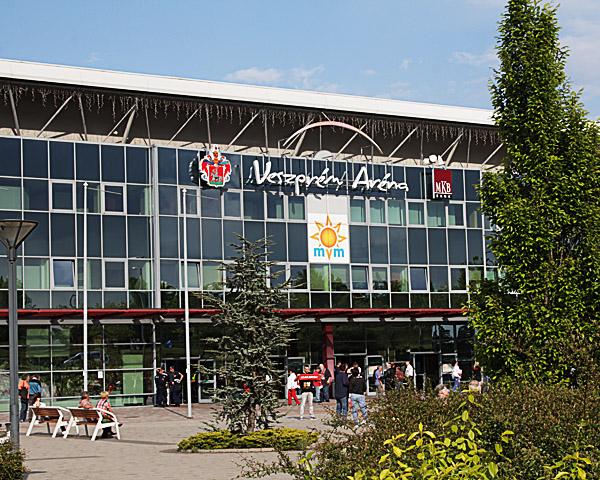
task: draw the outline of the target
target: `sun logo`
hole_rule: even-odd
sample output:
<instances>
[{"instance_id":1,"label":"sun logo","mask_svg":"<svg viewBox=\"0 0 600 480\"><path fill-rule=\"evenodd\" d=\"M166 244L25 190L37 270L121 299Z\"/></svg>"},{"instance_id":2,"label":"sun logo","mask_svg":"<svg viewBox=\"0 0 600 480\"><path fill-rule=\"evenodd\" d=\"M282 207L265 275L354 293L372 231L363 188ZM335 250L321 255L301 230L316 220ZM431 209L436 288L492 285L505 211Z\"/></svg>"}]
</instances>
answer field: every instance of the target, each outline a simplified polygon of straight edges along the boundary
<instances>
[{"instance_id":1,"label":"sun logo","mask_svg":"<svg viewBox=\"0 0 600 480\"><path fill-rule=\"evenodd\" d=\"M319 246L324 248L326 254L328 259L331 259L332 254L339 248L341 243L348 238L340 234L340 230L342 226L341 221L334 225L331 220L328 214L324 224L318 221L313 222L314 223L318 231L309 237L319 242Z\"/></svg>"}]
</instances>

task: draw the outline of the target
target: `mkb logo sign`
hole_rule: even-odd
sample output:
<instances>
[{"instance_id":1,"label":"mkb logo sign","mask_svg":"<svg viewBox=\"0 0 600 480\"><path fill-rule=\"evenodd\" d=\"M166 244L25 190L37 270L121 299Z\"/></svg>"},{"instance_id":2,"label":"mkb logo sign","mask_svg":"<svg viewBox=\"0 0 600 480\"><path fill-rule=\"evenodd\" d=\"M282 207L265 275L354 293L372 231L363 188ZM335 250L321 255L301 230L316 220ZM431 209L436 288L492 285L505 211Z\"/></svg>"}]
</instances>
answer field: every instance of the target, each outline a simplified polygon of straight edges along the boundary
<instances>
[{"instance_id":1,"label":"mkb logo sign","mask_svg":"<svg viewBox=\"0 0 600 480\"><path fill-rule=\"evenodd\" d=\"M348 220L346 215L334 214L320 214L308 213L308 254L310 263L350 263L349 246Z\"/></svg>"}]
</instances>

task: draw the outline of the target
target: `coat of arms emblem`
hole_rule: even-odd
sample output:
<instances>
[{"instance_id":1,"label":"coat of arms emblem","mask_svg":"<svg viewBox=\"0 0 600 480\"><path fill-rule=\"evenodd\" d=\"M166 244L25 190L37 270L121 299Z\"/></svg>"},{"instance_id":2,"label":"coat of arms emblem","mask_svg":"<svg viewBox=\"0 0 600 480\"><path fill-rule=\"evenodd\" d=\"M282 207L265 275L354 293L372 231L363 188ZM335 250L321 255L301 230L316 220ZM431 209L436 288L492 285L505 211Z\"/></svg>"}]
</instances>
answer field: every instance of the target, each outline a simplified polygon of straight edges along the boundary
<instances>
[{"instance_id":1,"label":"coat of arms emblem","mask_svg":"<svg viewBox=\"0 0 600 480\"><path fill-rule=\"evenodd\" d=\"M224 155L222 155L218 146L213 146L212 148L202 160L200 167L201 177L208 185L215 187L222 187L230 180L231 172L231 165Z\"/></svg>"}]
</instances>

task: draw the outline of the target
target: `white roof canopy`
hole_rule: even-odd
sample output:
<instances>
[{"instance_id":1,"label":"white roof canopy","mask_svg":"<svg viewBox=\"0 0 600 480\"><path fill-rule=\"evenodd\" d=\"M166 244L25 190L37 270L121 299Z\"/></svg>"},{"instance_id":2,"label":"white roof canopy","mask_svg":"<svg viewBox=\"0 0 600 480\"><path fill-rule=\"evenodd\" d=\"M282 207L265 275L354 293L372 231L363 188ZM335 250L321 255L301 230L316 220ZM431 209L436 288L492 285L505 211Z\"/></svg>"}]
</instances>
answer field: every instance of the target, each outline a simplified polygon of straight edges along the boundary
<instances>
[{"instance_id":1,"label":"white roof canopy","mask_svg":"<svg viewBox=\"0 0 600 480\"><path fill-rule=\"evenodd\" d=\"M378 98L299 90L247 85L144 74L130 73L96 69L0 59L0 78L74 86L119 90L250 103L336 111L458 123L486 126L493 125L491 110L421 103Z\"/></svg>"}]
</instances>

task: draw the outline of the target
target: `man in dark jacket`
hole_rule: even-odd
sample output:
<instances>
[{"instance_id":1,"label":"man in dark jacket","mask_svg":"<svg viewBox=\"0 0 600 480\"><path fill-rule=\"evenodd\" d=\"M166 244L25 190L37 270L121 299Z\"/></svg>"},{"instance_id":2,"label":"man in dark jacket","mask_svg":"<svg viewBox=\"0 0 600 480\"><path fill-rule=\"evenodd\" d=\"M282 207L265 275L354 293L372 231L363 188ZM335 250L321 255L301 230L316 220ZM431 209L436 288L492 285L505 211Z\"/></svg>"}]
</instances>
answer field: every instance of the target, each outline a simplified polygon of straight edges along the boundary
<instances>
[{"instance_id":1,"label":"man in dark jacket","mask_svg":"<svg viewBox=\"0 0 600 480\"><path fill-rule=\"evenodd\" d=\"M334 385L334 393L336 401L336 413L346 418L348 411L349 380L346 372L347 368L346 364L341 364L336 371Z\"/></svg>"},{"instance_id":2,"label":"man in dark jacket","mask_svg":"<svg viewBox=\"0 0 600 480\"><path fill-rule=\"evenodd\" d=\"M351 376L349 380L349 392L352 403L352 412L355 425L359 426L358 411L359 406L365 423L367 419L367 411L365 397L366 387L366 383L365 379L359 371L358 368L353 368L351 372Z\"/></svg>"},{"instance_id":3,"label":"man in dark jacket","mask_svg":"<svg viewBox=\"0 0 600 480\"><path fill-rule=\"evenodd\" d=\"M388 362L386 365L386 369L384 373L384 377L385 391L390 391L395 388L396 366L393 364Z\"/></svg>"},{"instance_id":4,"label":"man in dark jacket","mask_svg":"<svg viewBox=\"0 0 600 480\"><path fill-rule=\"evenodd\" d=\"M323 364L320 364L320 368L322 373L322 402L329 402L330 394L330 388L332 381L333 383L333 379L330 369Z\"/></svg>"},{"instance_id":5,"label":"man in dark jacket","mask_svg":"<svg viewBox=\"0 0 600 480\"><path fill-rule=\"evenodd\" d=\"M157 368L155 377L154 377L156 393L155 402L155 406L160 407L165 407L167 400L167 392L168 378L163 369L161 368Z\"/></svg>"}]
</instances>

